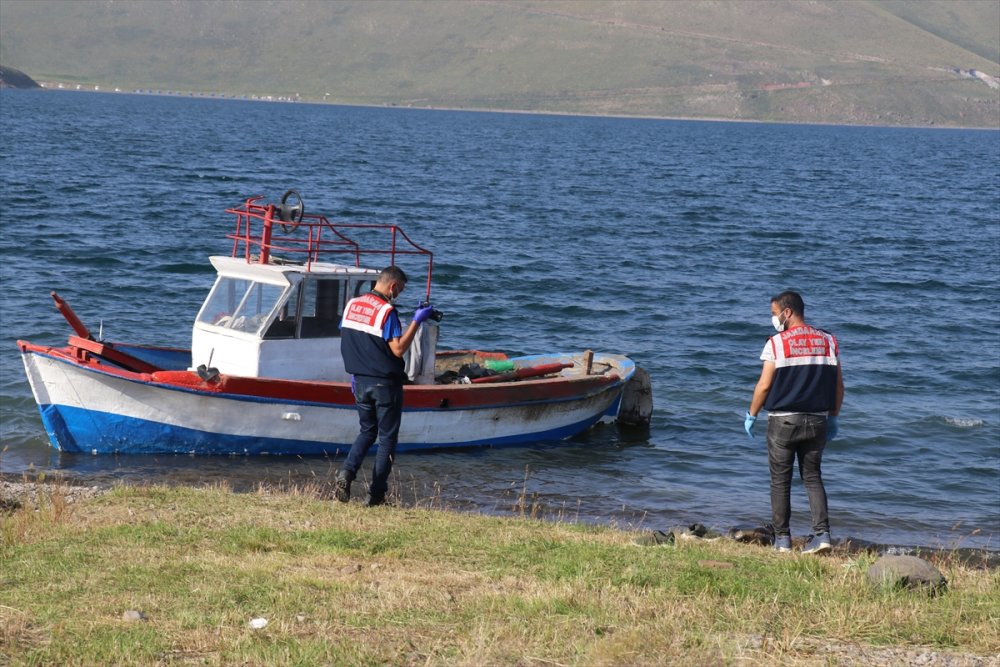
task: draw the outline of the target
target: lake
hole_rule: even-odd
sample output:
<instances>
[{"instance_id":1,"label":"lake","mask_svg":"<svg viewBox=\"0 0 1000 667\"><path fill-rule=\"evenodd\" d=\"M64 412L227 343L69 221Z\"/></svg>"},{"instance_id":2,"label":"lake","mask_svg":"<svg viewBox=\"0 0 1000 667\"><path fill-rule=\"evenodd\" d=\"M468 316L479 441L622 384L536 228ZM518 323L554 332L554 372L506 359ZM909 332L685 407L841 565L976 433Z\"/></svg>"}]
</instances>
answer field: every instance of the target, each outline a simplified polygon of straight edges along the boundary
<instances>
[{"instance_id":1,"label":"lake","mask_svg":"<svg viewBox=\"0 0 1000 667\"><path fill-rule=\"evenodd\" d=\"M100 457L62 454L49 447L14 341L62 345L70 331L48 296L56 289L90 328L110 340L188 347L194 317L214 278L207 256L229 253L230 220L222 211L257 193L277 198L290 187L302 193L308 211L352 222L393 222L435 253L433 303L444 312L440 345L526 353L588 350L627 353L652 375L655 410L648 432L602 426L566 442L519 448L401 454L393 479L403 501L507 514L523 499L537 515L647 529L701 522L715 528L769 522L768 473L762 423L755 441L744 435L743 417L760 370L759 352L771 330L769 298L786 287L804 294L807 322L834 332L841 343L846 391L838 438L827 446L823 465L834 537L936 547L1000 547L1000 131L806 126L411 110L71 92L0 91L0 170L3 186L0 311L0 474L40 471L79 480L255 485L329 480L339 461L291 458ZM810 532L805 491L797 478L793 490L793 535Z\"/></svg>"}]
</instances>

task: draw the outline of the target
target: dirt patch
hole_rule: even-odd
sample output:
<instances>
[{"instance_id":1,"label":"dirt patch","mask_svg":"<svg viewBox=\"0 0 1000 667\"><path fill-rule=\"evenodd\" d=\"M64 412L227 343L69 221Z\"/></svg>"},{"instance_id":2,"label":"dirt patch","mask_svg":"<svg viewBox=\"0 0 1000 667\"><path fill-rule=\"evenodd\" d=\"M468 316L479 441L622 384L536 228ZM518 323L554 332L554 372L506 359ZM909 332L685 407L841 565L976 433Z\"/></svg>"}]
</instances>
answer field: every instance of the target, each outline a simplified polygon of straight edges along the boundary
<instances>
[{"instance_id":1,"label":"dirt patch","mask_svg":"<svg viewBox=\"0 0 1000 667\"><path fill-rule=\"evenodd\" d=\"M95 497L108 492L112 488L108 485L80 485L70 484L63 481L48 482L26 481L16 481L4 479L0 479L0 513L12 513L22 508L29 508L38 509L40 500L58 494L68 504L73 504L81 500Z\"/></svg>"},{"instance_id":2,"label":"dirt patch","mask_svg":"<svg viewBox=\"0 0 1000 667\"><path fill-rule=\"evenodd\" d=\"M788 645L771 637L749 636L745 640L750 653L760 651L773 658L776 652L784 655L789 664L806 665L836 665L840 667L868 667L872 665L880 665L904 667L1000 667L1000 656L985 656L969 653L955 653L924 647L873 646L841 641L799 637Z\"/></svg>"}]
</instances>

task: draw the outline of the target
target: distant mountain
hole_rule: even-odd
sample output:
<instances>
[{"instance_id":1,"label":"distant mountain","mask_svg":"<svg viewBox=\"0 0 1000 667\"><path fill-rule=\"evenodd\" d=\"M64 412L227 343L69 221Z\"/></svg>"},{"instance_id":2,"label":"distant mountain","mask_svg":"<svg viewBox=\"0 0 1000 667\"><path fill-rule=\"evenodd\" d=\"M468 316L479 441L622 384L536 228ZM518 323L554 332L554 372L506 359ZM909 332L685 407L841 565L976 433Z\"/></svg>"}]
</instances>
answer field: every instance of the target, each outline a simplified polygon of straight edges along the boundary
<instances>
[{"instance_id":1,"label":"distant mountain","mask_svg":"<svg viewBox=\"0 0 1000 667\"><path fill-rule=\"evenodd\" d=\"M268 96L337 103L825 123L1000 127L1000 2L993 0L816 0L644 1L521 0L203 1L3 0L0 4L0 62L20 68L39 80L127 91L152 90Z\"/></svg>"},{"instance_id":2,"label":"distant mountain","mask_svg":"<svg viewBox=\"0 0 1000 667\"><path fill-rule=\"evenodd\" d=\"M0 66L0 88L21 88L25 89L40 88L39 84L26 74L19 70L3 66Z\"/></svg>"}]
</instances>

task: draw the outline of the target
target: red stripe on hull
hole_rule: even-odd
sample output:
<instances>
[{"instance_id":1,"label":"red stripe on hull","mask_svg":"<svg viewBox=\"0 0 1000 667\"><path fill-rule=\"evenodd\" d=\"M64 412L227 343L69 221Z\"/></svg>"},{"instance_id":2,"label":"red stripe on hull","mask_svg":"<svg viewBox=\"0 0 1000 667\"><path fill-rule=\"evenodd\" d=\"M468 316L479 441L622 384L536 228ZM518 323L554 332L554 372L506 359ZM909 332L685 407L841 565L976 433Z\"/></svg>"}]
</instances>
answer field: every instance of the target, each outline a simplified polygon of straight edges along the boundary
<instances>
[{"instance_id":1,"label":"red stripe on hull","mask_svg":"<svg viewBox=\"0 0 1000 667\"><path fill-rule=\"evenodd\" d=\"M131 372L109 364L79 348L72 347L56 348L40 346L18 340L18 345L22 352L37 353L60 359L76 366L134 381L207 394L251 397L286 402L314 403L345 406L355 404L349 383L311 382L261 378L237 377L222 375L208 382L192 371L159 371L152 373ZM619 375L611 373L605 375L535 379L493 384L407 385L404 389L404 407L410 409L457 409L561 400L593 394L620 381Z\"/></svg>"}]
</instances>

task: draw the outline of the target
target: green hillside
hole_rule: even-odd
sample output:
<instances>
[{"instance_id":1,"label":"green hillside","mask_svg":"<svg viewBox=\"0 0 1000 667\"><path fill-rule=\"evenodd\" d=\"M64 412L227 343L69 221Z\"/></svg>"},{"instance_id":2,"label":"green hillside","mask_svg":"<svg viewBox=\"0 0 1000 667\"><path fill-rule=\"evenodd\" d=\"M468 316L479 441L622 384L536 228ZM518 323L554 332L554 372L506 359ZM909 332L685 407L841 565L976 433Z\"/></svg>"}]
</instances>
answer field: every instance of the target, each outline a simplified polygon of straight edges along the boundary
<instances>
[{"instance_id":1,"label":"green hillside","mask_svg":"<svg viewBox=\"0 0 1000 667\"><path fill-rule=\"evenodd\" d=\"M1000 127L1000 3L994 0L676 1L353 1L101 1L5 0L0 3L0 63L23 70L37 80L132 90L153 89L287 97L338 103L809 122Z\"/></svg>"}]
</instances>

